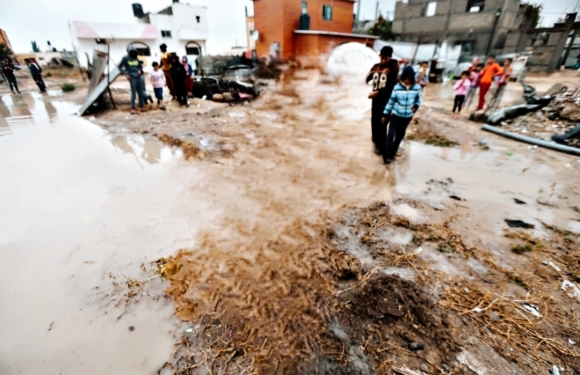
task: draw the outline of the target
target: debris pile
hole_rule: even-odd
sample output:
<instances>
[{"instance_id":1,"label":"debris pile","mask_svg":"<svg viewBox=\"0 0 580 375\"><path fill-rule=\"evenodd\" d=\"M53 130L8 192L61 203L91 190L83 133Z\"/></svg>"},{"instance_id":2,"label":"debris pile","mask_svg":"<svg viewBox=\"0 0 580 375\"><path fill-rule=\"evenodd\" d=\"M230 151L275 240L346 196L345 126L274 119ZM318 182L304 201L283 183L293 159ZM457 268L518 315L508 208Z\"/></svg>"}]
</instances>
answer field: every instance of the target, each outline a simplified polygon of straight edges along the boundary
<instances>
[{"instance_id":1,"label":"debris pile","mask_svg":"<svg viewBox=\"0 0 580 375\"><path fill-rule=\"evenodd\" d=\"M538 111L526 114L510 120L505 120L500 123L506 131L517 133L547 141L554 141L569 146L580 148L580 88L561 90L561 92L555 94L553 99L549 104Z\"/></svg>"}]
</instances>

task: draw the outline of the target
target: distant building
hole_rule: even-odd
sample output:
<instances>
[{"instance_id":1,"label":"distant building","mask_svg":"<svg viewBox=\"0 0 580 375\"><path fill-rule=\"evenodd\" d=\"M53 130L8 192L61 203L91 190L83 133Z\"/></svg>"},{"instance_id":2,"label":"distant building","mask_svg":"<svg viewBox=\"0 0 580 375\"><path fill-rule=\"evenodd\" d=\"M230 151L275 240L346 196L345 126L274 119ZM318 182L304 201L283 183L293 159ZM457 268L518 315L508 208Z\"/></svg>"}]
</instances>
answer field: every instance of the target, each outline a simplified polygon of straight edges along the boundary
<instances>
[{"instance_id":1,"label":"distant building","mask_svg":"<svg viewBox=\"0 0 580 375\"><path fill-rule=\"evenodd\" d=\"M392 29L400 41L427 43L440 43L445 39L452 45L462 45L462 55L470 56L503 51L508 31L514 28L517 23L520 7L520 0L408 0L408 2L397 1Z\"/></svg>"},{"instance_id":2,"label":"distant building","mask_svg":"<svg viewBox=\"0 0 580 375\"><path fill-rule=\"evenodd\" d=\"M15 55L16 62L20 64L24 64L24 60L27 59L37 63L41 67L46 65L54 59L59 59L63 58L61 52L33 52L31 53L20 53Z\"/></svg>"},{"instance_id":3,"label":"distant building","mask_svg":"<svg viewBox=\"0 0 580 375\"><path fill-rule=\"evenodd\" d=\"M258 38L256 45L256 49L259 56L275 55L287 59L295 59L306 65L318 62L330 53L335 46L347 42L356 42L371 44L378 38L369 35L353 34L354 11L353 13L354 0L311 0L307 1L295 0L254 0L254 23Z\"/></svg>"},{"instance_id":4,"label":"distant building","mask_svg":"<svg viewBox=\"0 0 580 375\"><path fill-rule=\"evenodd\" d=\"M0 43L4 44L12 51L14 51L11 44L6 32L4 30L0 29Z\"/></svg>"},{"instance_id":5,"label":"distant building","mask_svg":"<svg viewBox=\"0 0 580 375\"><path fill-rule=\"evenodd\" d=\"M74 21L69 22L70 34L81 66L86 67L95 50L106 52L108 43L110 50L111 64L118 64L127 52L128 47L132 45L149 61L147 70L151 68L151 62L160 60L160 44L167 44L169 52L174 52L181 56L186 56L192 61L202 54L214 54L231 53L232 49L243 52L247 46L239 47L239 43L245 44L247 39L246 25L243 2L236 3L226 10L222 6L223 0L195 0L195 5L181 3L177 0L173 0L171 6L155 13L145 13L140 4L132 4L135 18L126 23L88 22Z\"/></svg>"}]
</instances>

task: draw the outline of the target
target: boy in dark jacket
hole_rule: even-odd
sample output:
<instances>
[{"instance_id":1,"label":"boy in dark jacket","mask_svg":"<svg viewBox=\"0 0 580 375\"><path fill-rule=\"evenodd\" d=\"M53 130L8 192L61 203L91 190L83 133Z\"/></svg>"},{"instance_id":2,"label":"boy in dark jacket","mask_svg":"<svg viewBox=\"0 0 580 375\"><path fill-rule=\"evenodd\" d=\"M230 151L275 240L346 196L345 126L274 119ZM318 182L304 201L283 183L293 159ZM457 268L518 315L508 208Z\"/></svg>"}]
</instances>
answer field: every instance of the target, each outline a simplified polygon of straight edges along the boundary
<instances>
[{"instance_id":1,"label":"boy in dark jacket","mask_svg":"<svg viewBox=\"0 0 580 375\"><path fill-rule=\"evenodd\" d=\"M13 94L15 92L20 93L14 73L15 68L13 64L11 63L9 59L5 59L2 68L2 72L3 74L6 78L9 84L9 86Z\"/></svg>"},{"instance_id":2,"label":"boy in dark jacket","mask_svg":"<svg viewBox=\"0 0 580 375\"><path fill-rule=\"evenodd\" d=\"M373 67L367 76L366 81L368 83L372 81L373 85L373 90L369 96L372 101L372 115L371 119L372 133L372 140L375 146L375 153L378 155L383 153L386 139L386 124L382 124L383 111L391 96L392 91L396 84L399 71L398 61L392 58L393 49L389 46L384 46L380 53L381 62Z\"/></svg>"},{"instance_id":3,"label":"boy in dark jacket","mask_svg":"<svg viewBox=\"0 0 580 375\"><path fill-rule=\"evenodd\" d=\"M128 50L128 55L123 58L118 66L119 70L129 80L131 89L131 114L137 114L135 103L136 96L138 96L140 111L145 113L144 102L144 90L145 92L144 81L142 78L143 72L143 62L138 57L138 52L134 46L130 46Z\"/></svg>"},{"instance_id":4,"label":"boy in dark jacket","mask_svg":"<svg viewBox=\"0 0 580 375\"><path fill-rule=\"evenodd\" d=\"M382 121L386 124L390 121L385 150L383 157L385 164L389 164L395 159L399 146L405 135L408 126L414 114L418 109L421 104L422 97L421 94L422 87L415 82L415 73L412 67L408 66L403 71L401 75L400 82L396 85L388 103L384 110L384 116Z\"/></svg>"},{"instance_id":5,"label":"boy in dark jacket","mask_svg":"<svg viewBox=\"0 0 580 375\"><path fill-rule=\"evenodd\" d=\"M44 82L41 74L42 70L39 65L29 59L24 60L28 67L30 71L32 77L42 93L46 93L46 86Z\"/></svg>"}]
</instances>

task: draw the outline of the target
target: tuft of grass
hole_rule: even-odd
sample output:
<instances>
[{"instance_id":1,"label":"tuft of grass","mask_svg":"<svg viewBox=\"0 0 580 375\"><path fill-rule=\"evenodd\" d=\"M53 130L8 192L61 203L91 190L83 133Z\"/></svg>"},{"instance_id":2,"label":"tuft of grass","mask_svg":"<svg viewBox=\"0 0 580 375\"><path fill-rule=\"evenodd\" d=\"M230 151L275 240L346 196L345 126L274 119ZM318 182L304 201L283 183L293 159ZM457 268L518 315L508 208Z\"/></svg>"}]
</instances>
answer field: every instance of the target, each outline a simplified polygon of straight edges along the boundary
<instances>
[{"instance_id":1,"label":"tuft of grass","mask_svg":"<svg viewBox=\"0 0 580 375\"><path fill-rule=\"evenodd\" d=\"M75 90L76 88L76 86L74 84L70 83L63 83L61 86L62 91L65 92L70 92Z\"/></svg>"},{"instance_id":2,"label":"tuft of grass","mask_svg":"<svg viewBox=\"0 0 580 375\"><path fill-rule=\"evenodd\" d=\"M515 253L518 254L523 254L527 252L531 252L533 249L532 245L528 243L526 244L524 244L514 245L511 250Z\"/></svg>"}]
</instances>

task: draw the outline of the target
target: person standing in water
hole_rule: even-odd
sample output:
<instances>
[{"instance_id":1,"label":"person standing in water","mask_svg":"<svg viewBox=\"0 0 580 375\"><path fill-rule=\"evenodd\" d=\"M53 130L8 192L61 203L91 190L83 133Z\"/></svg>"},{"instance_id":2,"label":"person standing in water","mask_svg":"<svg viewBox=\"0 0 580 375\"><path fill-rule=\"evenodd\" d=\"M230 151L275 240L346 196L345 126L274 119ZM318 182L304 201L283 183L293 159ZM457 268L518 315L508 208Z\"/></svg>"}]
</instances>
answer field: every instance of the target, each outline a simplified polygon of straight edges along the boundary
<instances>
[{"instance_id":1,"label":"person standing in water","mask_svg":"<svg viewBox=\"0 0 580 375\"><path fill-rule=\"evenodd\" d=\"M382 122L383 112L390 98L397 81L399 70L398 61L392 58L393 48L387 45L381 49L380 56L380 63L373 66L366 78L367 83L372 82L372 92L368 96L372 101L372 112L371 121L372 139L374 146L375 153L378 155L384 154L386 146L386 124Z\"/></svg>"},{"instance_id":2,"label":"person standing in water","mask_svg":"<svg viewBox=\"0 0 580 375\"><path fill-rule=\"evenodd\" d=\"M33 62L29 59L24 60L28 67L30 71L32 77L42 93L46 93L46 86L43 80L42 74L42 69L37 63Z\"/></svg>"},{"instance_id":3,"label":"person standing in water","mask_svg":"<svg viewBox=\"0 0 580 375\"><path fill-rule=\"evenodd\" d=\"M8 58L4 60L4 63L2 67L2 72L9 84L10 90L11 88L12 93L16 93L20 94L18 87L16 78L14 74L15 67Z\"/></svg>"}]
</instances>

